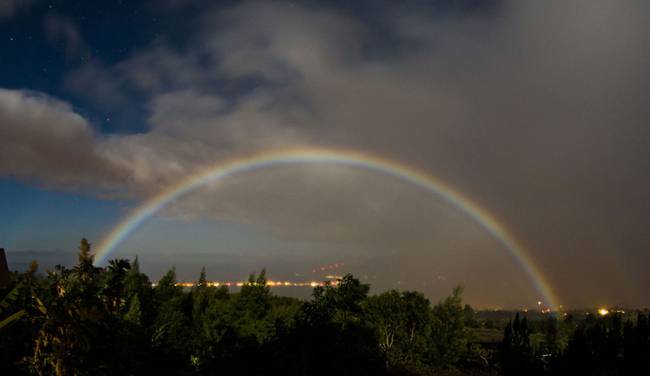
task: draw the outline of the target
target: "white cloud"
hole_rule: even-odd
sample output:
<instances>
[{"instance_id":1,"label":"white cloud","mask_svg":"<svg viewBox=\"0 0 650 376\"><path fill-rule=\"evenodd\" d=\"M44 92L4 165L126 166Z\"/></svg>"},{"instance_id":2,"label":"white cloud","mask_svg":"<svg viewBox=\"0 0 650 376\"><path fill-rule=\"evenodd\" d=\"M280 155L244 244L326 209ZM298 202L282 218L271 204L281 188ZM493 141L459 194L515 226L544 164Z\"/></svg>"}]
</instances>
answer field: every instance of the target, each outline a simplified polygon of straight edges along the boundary
<instances>
[{"instance_id":1,"label":"white cloud","mask_svg":"<svg viewBox=\"0 0 650 376\"><path fill-rule=\"evenodd\" d=\"M0 139L2 143L0 150L0 174L14 176L20 179L30 180L53 188L74 190L99 189L98 194L104 194L112 190L121 190L126 177L123 172L108 162L101 152L101 146L94 132L85 119L71 109L68 104L39 93L0 89Z\"/></svg>"}]
</instances>

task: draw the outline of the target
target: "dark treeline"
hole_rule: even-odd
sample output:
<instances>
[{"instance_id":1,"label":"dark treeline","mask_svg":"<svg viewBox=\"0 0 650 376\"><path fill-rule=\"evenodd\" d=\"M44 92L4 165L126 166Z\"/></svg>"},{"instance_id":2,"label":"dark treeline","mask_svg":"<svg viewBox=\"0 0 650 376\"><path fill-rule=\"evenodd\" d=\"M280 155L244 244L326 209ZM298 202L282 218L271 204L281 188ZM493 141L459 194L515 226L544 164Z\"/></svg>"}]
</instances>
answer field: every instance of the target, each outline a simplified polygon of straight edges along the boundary
<instances>
[{"instance_id":1,"label":"dark treeline","mask_svg":"<svg viewBox=\"0 0 650 376\"><path fill-rule=\"evenodd\" d=\"M14 273L9 284L0 291L0 362L2 374L73 375L367 375L540 375L548 374L603 375L638 374L650 361L649 318L641 313L635 320L623 320L619 314L575 320L569 315L558 318L552 315L533 323L518 315L506 325L498 342L481 340L481 331L489 330L468 305L462 305L462 288L455 288L450 296L434 305L419 292L388 291L377 295L368 295L369 287L348 274L335 286L316 287L308 301L271 295L263 270L234 294L224 287L208 287L204 270L191 290L176 286L175 270L171 269L153 288L148 277L139 271L138 261L112 260L106 268L94 268L89 242L81 240L78 264L71 269L59 267L44 276L36 274L36 262L25 274Z\"/></svg>"}]
</instances>

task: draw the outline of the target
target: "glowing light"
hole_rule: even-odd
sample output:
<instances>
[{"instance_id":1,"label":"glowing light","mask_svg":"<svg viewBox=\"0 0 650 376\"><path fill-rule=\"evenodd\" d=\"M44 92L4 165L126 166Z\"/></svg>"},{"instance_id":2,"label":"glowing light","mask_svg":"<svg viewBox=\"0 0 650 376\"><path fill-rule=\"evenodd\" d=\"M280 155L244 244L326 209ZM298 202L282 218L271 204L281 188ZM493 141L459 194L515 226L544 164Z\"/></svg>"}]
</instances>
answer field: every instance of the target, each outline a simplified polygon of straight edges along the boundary
<instances>
[{"instance_id":1,"label":"glowing light","mask_svg":"<svg viewBox=\"0 0 650 376\"><path fill-rule=\"evenodd\" d=\"M187 177L144 202L108 233L99 244L95 259L97 265L104 263L117 246L125 239L141 224L171 202L207 183L244 173L270 167L305 163L342 165L382 173L405 181L426 190L456 208L479 224L505 248L521 266L535 286L552 308L557 307L556 300L551 288L541 272L516 239L496 217L464 195L441 180L409 166L374 155L347 150L329 149L303 148L268 152L226 162L218 162L216 165Z\"/></svg>"},{"instance_id":2,"label":"glowing light","mask_svg":"<svg viewBox=\"0 0 650 376\"><path fill-rule=\"evenodd\" d=\"M288 281L277 281L269 280L265 282L267 287L313 287L329 285L333 286L337 286L339 282L337 281L327 281L323 282L313 281L300 281L296 282ZM221 286L234 287L242 287L246 285L256 285L256 283L251 283L247 281L207 281L206 285L210 287L217 287ZM174 285L181 287L185 287L189 288L197 285L193 282L178 282ZM152 287L156 287L157 283L152 283Z\"/></svg>"},{"instance_id":3,"label":"glowing light","mask_svg":"<svg viewBox=\"0 0 650 376\"><path fill-rule=\"evenodd\" d=\"M605 316L609 314L609 310L605 308L602 308L598 309L598 314L601 316Z\"/></svg>"}]
</instances>

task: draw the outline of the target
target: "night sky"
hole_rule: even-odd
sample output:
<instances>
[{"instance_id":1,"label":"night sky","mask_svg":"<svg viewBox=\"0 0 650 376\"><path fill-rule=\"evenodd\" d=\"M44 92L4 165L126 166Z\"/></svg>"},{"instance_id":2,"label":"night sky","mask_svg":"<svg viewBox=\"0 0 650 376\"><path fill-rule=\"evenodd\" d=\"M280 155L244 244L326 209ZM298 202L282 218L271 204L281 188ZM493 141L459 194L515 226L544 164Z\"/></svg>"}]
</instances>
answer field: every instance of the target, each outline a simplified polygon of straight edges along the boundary
<instances>
[{"instance_id":1,"label":"night sky","mask_svg":"<svg viewBox=\"0 0 650 376\"><path fill-rule=\"evenodd\" d=\"M370 153L417 168L440 179L484 208L517 238L565 307L605 305L650 306L650 19L650 3L644 0L508 1L264 1L256 2L169 0L149 1L78 1L0 0L0 247L7 249L10 266L19 267L34 256L44 264L69 263L81 236L96 244L137 205L187 176L216 163L265 151L301 147L342 148ZM165 207L121 244L113 257L139 257L144 271L156 279L173 264L183 280L195 279L204 264L211 280L240 279L266 266L272 279L310 280L314 266L345 263L337 272L352 272L376 288L417 289L438 300L459 283L465 285L467 302L479 307L532 307L542 298L522 266L485 229L445 201L400 179L365 170L332 165L310 164L268 168L209 184Z\"/></svg>"}]
</instances>

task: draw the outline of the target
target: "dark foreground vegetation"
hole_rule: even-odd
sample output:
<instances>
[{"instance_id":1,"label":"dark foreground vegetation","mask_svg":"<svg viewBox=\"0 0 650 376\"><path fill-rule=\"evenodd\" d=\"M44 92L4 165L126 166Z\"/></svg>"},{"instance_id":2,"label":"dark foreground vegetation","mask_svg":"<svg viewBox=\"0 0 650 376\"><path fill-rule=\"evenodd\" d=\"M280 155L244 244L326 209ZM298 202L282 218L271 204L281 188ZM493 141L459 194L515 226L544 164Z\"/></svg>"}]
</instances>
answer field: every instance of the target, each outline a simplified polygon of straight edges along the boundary
<instances>
[{"instance_id":1,"label":"dark foreground vegetation","mask_svg":"<svg viewBox=\"0 0 650 376\"><path fill-rule=\"evenodd\" d=\"M193 289L184 290L176 285L175 271L171 269L153 288L146 274L140 273L137 261L112 260L107 268L94 268L88 242L82 239L77 266L71 269L60 267L44 276L36 275L36 263L24 274L14 273L9 284L0 291L0 374L77 375L438 375L539 375L545 374L600 375L646 374L650 360L649 322L645 314L624 320L619 313L600 317L591 315L577 321L570 315L548 317L532 322L517 315L500 330L489 328L496 324L478 318L470 307L461 303L462 288L456 288L449 297L432 306L422 293L390 291L369 297L369 286L348 275L336 286L316 287L309 301L271 295L263 272L252 276L239 292L208 286L203 271ZM497 340L487 338L497 332Z\"/></svg>"}]
</instances>

